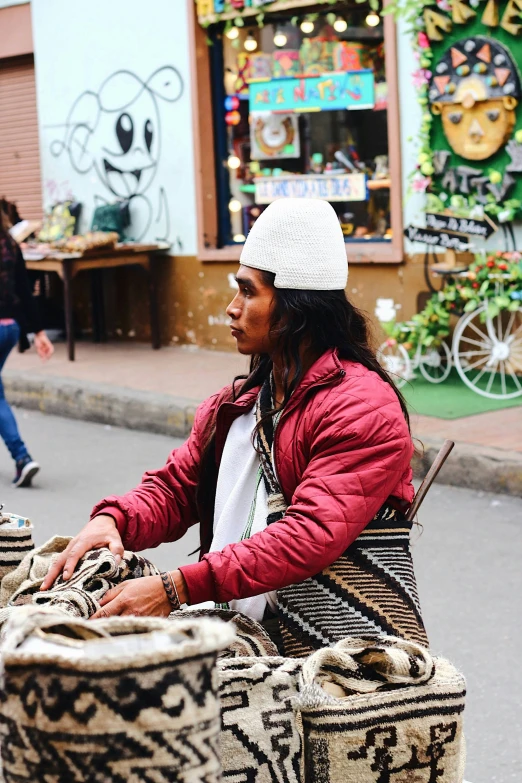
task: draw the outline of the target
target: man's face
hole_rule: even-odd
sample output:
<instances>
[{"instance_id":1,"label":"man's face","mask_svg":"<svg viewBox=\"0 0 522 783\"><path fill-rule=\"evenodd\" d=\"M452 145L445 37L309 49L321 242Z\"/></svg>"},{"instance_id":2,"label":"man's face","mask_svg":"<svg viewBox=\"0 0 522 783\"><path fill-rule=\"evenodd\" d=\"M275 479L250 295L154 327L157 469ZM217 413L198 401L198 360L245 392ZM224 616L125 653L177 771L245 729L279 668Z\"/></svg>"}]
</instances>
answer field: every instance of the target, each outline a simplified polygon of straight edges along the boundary
<instances>
[{"instance_id":1,"label":"man's face","mask_svg":"<svg viewBox=\"0 0 522 783\"><path fill-rule=\"evenodd\" d=\"M238 291L226 311L231 320L231 332L237 343L237 348L240 353L247 355L271 353L274 346L274 339L270 337L270 322L274 304L275 288L263 282L262 273L258 270L241 265L236 276Z\"/></svg>"},{"instance_id":2,"label":"man's face","mask_svg":"<svg viewBox=\"0 0 522 783\"><path fill-rule=\"evenodd\" d=\"M512 109L507 108L505 99L501 98L475 102L471 107L466 107L462 104L443 104L441 108L443 128L447 139L454 152L468 160L485 160L497 152L508 140L512 132L515 122L515 113Z\"/></svg>"}]
</instances>

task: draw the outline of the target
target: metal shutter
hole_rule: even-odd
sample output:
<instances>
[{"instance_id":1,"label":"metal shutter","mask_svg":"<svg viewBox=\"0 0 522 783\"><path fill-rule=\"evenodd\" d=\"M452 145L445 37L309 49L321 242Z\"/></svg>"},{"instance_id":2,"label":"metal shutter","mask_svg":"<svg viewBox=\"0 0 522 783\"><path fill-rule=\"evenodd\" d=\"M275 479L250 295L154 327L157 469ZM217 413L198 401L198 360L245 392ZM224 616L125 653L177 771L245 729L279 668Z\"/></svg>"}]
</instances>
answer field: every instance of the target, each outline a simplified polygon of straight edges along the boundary
<instances>
[{"instance_id":1,"label":"metal shutter","mask_svg":"<svg viewBox=\"0 0 522 783\"><path fill-rule=\"evenodd\" d=\"M0 61L0 196L16 203L22 219L38 219L42 217L42 199L34 64L32 57L23 57Z\"/></svg>"}]
</instances>

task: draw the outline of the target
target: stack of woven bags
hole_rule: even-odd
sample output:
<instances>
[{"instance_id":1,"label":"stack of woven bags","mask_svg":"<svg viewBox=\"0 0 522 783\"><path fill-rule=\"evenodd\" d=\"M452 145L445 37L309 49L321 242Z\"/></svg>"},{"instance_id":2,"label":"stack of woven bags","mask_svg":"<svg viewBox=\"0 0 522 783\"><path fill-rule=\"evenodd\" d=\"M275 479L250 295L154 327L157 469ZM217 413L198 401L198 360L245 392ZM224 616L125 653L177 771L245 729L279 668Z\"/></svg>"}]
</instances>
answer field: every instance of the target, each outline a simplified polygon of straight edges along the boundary
<instances>
[{"instance_id":1,"label":"stack of woven bags","mask_svg":"<svg viewBox=\"0 0 522 783\"><path fill-rule=\"evenodd\" d=\"M50 592L38 591L54 557L64 549L70 539L56 537L39 549L33 546L31 523L21 517L0 514L0 649L2 666L0 688L0 748L3 782L26 781L52 783L167 783L219 783L336 783L463 783L464 745L462 722L465 694L465 680L446 659L432 657L421 645L393 638L348 639L301 659L283 658L260 625L230 610L181 611L167 619L126 617L89 621L105 591L124 580L158 572L152 563L128 551L119 565L107 549L89 553L80 561L70 582L58 581Z\"/></svg>"}]
</instances>

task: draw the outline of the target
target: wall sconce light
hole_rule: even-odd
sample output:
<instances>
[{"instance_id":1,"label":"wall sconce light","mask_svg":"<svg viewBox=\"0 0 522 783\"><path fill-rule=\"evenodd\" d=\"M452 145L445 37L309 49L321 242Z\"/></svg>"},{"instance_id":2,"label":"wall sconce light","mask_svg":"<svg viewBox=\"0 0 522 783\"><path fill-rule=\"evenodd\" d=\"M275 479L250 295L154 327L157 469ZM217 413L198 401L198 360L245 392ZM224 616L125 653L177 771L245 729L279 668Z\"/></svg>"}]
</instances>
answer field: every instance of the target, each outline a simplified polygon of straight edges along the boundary
<instances>
[{"instance_id":1,"label":"wall sconce light","mask_svg":"<svg viewBox=\"0 0 522 783\"><path fill-rule=\"evenodd\" d=\"M231 199L228 206L231 213L236 213L242 210L242 206L241 202L237 199L233 198L234 199Z\"/></svg>"},{"instance_id":2,"label":"wall sconce light","mask_svg":"<svg viewBox=\"0 0 522 783\"><path fill-rule=\"evenodd\" d=\"M236 26L232 26L225 34L229 40L234 40L238 38L239 32L238 28Z\"/></svg>"},{"instance_id":3,"label":"wall sconce light","mask_svg":"<svg viewBox=\"0 0 522 783\"><path fill-rule=\"evenodd\" d=\"M239 168L241 164L240 158L234 154L230 154L227 161L227 164L230 169L235 170Z\"/></svg>"},{"instance_id":4,"label":"wall sconce light","mask_svg":"<svg viewBox=\"0 0 522 783\"><path fill-rule=\"evenodd\" d=\"M249 33L244 42L244 47L248 52L252 52L256 50L258 46L257 40L256 40L252 34L253 33Z\"/></svg>"},{"instance_id":5,"label":"wall sconce light","mask_svg":"<svg viewBox=\"0 0 522 783\"><path fill-rule=\"evenodd\" d=\"M273 39L274 45L280 48L285 46L288 40L286 34L282 30L276 29L276 31Z\"/></svg>"},{"instance_id":6,"label":"wall sconce light","mask_svg":"<svg viewBox=\"0 0 522 783\"><path fill-rule=\"evenodd\" d=\"M337 17L333 24L333 27L336 32L341 33L345 32L348 26L347 22L344 18L340 17Z\"/></svg>"}]
</instances>

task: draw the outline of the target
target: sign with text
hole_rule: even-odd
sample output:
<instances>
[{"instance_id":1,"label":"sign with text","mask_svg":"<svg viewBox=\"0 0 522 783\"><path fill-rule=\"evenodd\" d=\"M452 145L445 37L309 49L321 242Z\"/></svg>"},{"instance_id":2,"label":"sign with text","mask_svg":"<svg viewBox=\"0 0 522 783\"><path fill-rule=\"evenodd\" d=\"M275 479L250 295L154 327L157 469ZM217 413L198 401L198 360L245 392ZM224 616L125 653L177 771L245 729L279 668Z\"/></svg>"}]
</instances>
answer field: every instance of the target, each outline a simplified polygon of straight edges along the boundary
<instances>
[{"instance_id":1,"label":"sign with text","mask_svg":"<svg viewBox=\"0 0 522 783\"><path fill-rule=\"evenodd\" d=\"M469 246L468 239L465 235L453 233L448 231L437 230L429 228L421 228L413 226L409 226L404 230L404 234L411 242L416 242L435 247L437 246L445 249L459 251L467 250Z\"/></svg>"},{"instance_id":2,"label":"sign with text","mask_svg":"<svg viewBox=\"0 0 522 783\"><path fill-rule=\"evenodd\" d=\"M273 79L249 84L249 107L251 113L268 111L277 112L300 112L351 109L373 109L375 101L374 91L374 74L370 69L359 71L326 73L320 76Z\"/></svg>"},{"instance_id":3,"label":"sign with text","mask_svg":"<svg viewBox=\"0 0 522 783\"><path fill-rule=\"evenodd\" d=\"M426 223L428 228L440 231L443 230L456 232L470 236L479 237L487 239L499 229L489 218L481 219L468 218L436 213L426 213Z\"/></svg>"},{"instance_id":4,"label":"sign with text","mask_svg":"<svg viewBox=\"0 0 522 783\"><path fill-rule=\"evenodd\" d=\"M368 197L365 174L355 173L356 174L333 175L314 175L267 177L255 178L255 203L260 204L268 204L281 197L306 198L319 198L332 202L366 201Z\"/></svg>"}]
</instances>

